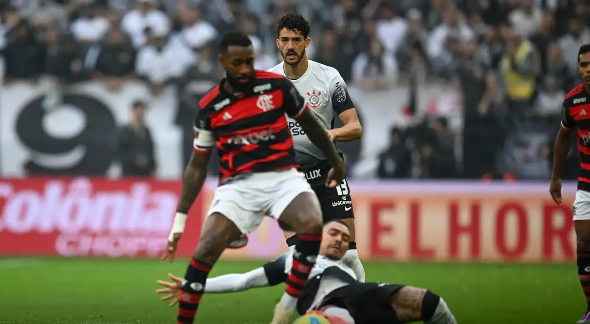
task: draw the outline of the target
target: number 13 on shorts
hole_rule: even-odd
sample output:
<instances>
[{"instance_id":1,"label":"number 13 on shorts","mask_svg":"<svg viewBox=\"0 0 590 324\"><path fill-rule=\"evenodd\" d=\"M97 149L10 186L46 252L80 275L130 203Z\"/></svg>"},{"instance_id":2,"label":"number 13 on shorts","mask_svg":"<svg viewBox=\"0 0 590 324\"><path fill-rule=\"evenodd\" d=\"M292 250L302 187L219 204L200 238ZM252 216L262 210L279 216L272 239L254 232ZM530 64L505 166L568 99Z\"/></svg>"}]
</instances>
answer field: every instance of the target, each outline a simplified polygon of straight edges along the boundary
<instances>
[{"instance_id":1,"label":"number 13 on shorts","mask_svg":"<svg viewBox=\"0 0 590 324\"><path fill-rule=\"evenodd\" d=\"M349 195L349 190L347 184L346 179L344 179L341 184L335 187L339 196Z\"/></svg>"}]
</instances>

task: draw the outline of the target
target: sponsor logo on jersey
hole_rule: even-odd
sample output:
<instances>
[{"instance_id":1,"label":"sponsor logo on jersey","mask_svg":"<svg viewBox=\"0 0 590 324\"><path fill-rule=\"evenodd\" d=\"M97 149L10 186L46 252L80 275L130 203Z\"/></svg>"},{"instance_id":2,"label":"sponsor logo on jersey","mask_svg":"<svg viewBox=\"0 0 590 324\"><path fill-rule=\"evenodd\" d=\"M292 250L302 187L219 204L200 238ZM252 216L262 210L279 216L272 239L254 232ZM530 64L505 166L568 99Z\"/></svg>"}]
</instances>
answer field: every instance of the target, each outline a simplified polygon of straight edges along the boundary
<instances>
[{"instance_id":1,"label":"sponsor logo on jersey","mask_svg":"<svg viewBox=\"0 0 590 324\"><path fill-rule=\"evenodd\" d=\"M337 202L333 202L332 205L334 207L345 205L350 205L353 203L350 201L335 201Z\"/></svg>"},{"instance_id":2,"label":"sponsor logo on jersey","mask_svg":"<svg viewBox=\"0 0 590 324\"><path fill-rule=\"evenodd\" d=\"M270 90L271 88L271 84L269 83L261 85L259 85L254 87L253 91L256 93L265 91L266 90Z\"/></svg>"},{"instance_id":3,"label":"sponsor logo on jersey","mask_svg":"<svg viewBox=\"0 0 590 324\"><path fill-rule=\"evenodd\" d=\"M275 139L275 136L272 128L258 132L253 132L243 135L236 135L229 138L228 139L227 143L230 144L246 145L255 144Z\"/></svg>"},{"instance_id":4,"label":"sponsor logo on jersey","mask_svg":"<svg viewBox=\"0 0 590 324\"><path fill-rule=\"evenodd\" d=\"M231 99L227 98L222 101L214 105L214 108L216 111L219 110L224 107L230 104L230 100Z\"/></svg>"},{"instance_id":5,"label":"sponsor logo on jersey","mask_svg":"<svg viewBox=\"0 0 590 324\"><path fill-rule=\"evenodd\" d=\"M586 102L586 98L584 97L582 98L580 98L574 99L573 103L574 105L577 104Z\"/></svg>"},{"instance_id":6,"label":"sponsor logo on jersey","mask_svg":"<svg viewBox=\"0 0 590 324\"><path fill-rule=\"evenodd\" d=\"M307 92L308 99L307 102L308 106L314 109L315 109L319 108L322 104L321 95L322 93L314 89L311 93L309 92Z\"/></svg>"},{"instance_id":7,"label":"sponsor logo on jersey","mask_svg":"<svg viewBox=\"0 0 590 324\"><path fill-rule=\"evenodd\" d=\"M316 169L318 170L313 170L306 173L305 172L305 176L307 180L311 180L316 179L321 177L320 169Z\"/></svg>"}]
</instances>

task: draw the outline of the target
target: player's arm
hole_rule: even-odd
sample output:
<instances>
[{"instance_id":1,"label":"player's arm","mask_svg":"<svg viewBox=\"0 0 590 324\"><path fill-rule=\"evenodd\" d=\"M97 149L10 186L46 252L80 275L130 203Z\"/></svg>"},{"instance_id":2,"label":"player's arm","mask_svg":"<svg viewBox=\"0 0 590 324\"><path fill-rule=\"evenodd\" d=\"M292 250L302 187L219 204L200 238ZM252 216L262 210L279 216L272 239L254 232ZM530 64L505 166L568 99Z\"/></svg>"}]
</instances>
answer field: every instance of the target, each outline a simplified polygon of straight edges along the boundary
<instances>
[{"instance_id":1,"label":"player's arm","mask_svg":"<svg viewBox=\"0 0 590 324\"><path fill-rule=\"evenodd\" d=\"M284 101L283 107L288 116L297 120L307 135L311 142L321 150L326 156L332 166L343 167L343 162L326 131L316 119L312 112L310 112L304 100L298 92L293 84L288 79L283 79L284 81L283 87Z\"/></svg>"},{"instance_id":2,"label":"player's arm","mask_svg":"<svg viewBox=\"0 0 590 324\"><path fill-rule=\"evenodd\" d=\"M250 289L277 285L285 282L287 278L287 274L290 269L290 262L292 255L289 253L285 253L266 264L262 267L242 274L228 274L213 278L207 279L205 290L206 293L223 293L244 291Z\"/></svg>"},{"instance_id":3,"label":"player's arm","mask_svg":"<svg viewBox=\"0 0 590 324\"><path fill-rule=\"evenodd\" d=\"M339 75L332 83L330 91L333 108L338 115L343 124L343 127L332 129L327 131L332 140L343 142L359 139L362 135L362 127L356 110L348 92L345 82Z\"/></svg>"},{"instance_id":4,"label":"player's arm","mask_svg":"<svg viewBox=\"0 0 590 324\"><path fill-rule=\"evenodd\" d=\"M175 251L179 240L184 232L189 210L196 199L207 177L207 168L211 154L211 149L215 143L215 138L210 126L210 121L202 109L198 113L195 122L195 138L193 142L193 153L189 162L186 167L183 175L181 196L177 206L176 214L174 219L173 226L168 238L168 244L163 259L170 257L170 261L173 261Z\"/></svg>"},{"instance_id":5,"label":"player's arm","mask_svg":"<svg viewBox=\"0 0 590 324\"><path fill-rule=\"evenodd\" d=\"M571 144L572 133L576 126L575 120L571 116L565 102L562 106L562 111L561 126L556 137L554 152L554 158L552 170L550 192L555 202L560 204L562 200L561 195L561 187L560 176L564 166Z\"/></svg>"}]
</instances>

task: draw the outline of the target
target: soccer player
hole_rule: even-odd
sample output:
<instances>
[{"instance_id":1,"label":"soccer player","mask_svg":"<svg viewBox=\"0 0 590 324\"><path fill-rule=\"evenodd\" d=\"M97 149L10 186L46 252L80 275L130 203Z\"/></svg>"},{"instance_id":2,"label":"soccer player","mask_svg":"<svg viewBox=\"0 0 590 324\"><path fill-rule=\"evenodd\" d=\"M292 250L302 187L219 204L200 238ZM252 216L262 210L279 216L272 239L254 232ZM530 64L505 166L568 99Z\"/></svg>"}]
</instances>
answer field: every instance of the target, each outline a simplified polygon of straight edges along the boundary
<instances>
[{"instance_id":1,"label":"soccer player","mask_svg":"<svg viewBox=\"0 0 590 324\"><path fill-rule=\"evenodd\" d=\"M235 32L226 35L221 39L219 61L226 72L226 77L201 100L195 121L196 136L194 142L194 152L184 174L181 196L163 259L173 260L177 245L184 230L189 209L198 195L207 176L207 166L213 145L217 146L220 157L220 180L204 225L197 249L187 269L178 310L177 323L192 323L206 285L206 279L214 264L228 245L242 234L256 230L265 214L278 220L281 228L293 230L300 235L293 261L293 268L287 281L286 291L275 309L273 323L288 323L295 308L298 298L312 268L319 250L322 230L322 217L317 198L302 174L297 169L292 137L289 131L285 113L299 122L313 141L328 158L332 167L327 177L325 185L335 187L344 177L344 164L323 128L308 109L302 98L289 80L278 74L253 69L254 57L251 41L246 34Z\"/></svg>"},{"instance_id":2,"label":"soccer player","mask_svg":"<svg viewBox=\"0 0 590 324\"><path fill-rule=\"evenodd\" d=\"M298 302L297 310L299 314L317 311L325 314L333 324L341 323L360 324L390 324L423 321L430 324L455 324L456 320L444 300L437 295L425 289L407 286L381 283L359 283L353 270L342 261L350 240L350 230L344 222L338 220L329 222L324 226L320 252L309 280ZM277 285L286 281L291 268L292 252L288 252L259 268L243 274L230 274L208 279L205 293L223 293L244 291L249 289ZM165 288L156 290L160 294L169 294L161 300L172 300L171 307L177 303L183 278L168 274L174 282L158 281Z\"/></svg>"},{"instance_id":3,"label":"soccer player","mask_svg":"<svg viewBox=\"0 0 590 324\"><path fill-rule=\"evenodd\" d=\"M590 43L580 47L578 55L578 72L583 82L567 94L562 106L561 127L556 137L555 146L554 160L551 178L550 193L554 201L560 205L562 201L560 175L570 148L572 134L577 128L578 148L580 159L580 170L573 211L574 226L577 238L577 266L579 278L587 303L587 309L585 315L576 323L590 323L590 140Z\"/></svg>"},{"instance_id":4,"label":"soccer player","mask_svg":"<svg viewBox=\"0 0 590 324\"><path fill-rule=\"evenodd\" d=\"M362 134L362 129L356 110L347 90L345 82L336 69L307 59L306 49L310 44L311 40L308 36L310 32L310 23L298 13L290 13L280 18L276 26L277 37L276 44L285 60L268 71L282 74L291 80L301 95L305 98L315 117L326 130L332 141L348 141L359 139ZM344 259L347 264L353 268L361 281L365 281L365 273L359 258L355 238L354 213L349 188L345 179L336 188L329 188L324 185L330 164L325 154L316 146L311 143L307 133L296 119L288 118L290 132L293 134L297 161L320 202L325 223L331 220L342 220L350 227L352 239ZM287 243L292 250L297 241L297 236L290 232L285 232ZM340 128L333 128L336 114L344 125Z\"/></svg>"}]
</instances>

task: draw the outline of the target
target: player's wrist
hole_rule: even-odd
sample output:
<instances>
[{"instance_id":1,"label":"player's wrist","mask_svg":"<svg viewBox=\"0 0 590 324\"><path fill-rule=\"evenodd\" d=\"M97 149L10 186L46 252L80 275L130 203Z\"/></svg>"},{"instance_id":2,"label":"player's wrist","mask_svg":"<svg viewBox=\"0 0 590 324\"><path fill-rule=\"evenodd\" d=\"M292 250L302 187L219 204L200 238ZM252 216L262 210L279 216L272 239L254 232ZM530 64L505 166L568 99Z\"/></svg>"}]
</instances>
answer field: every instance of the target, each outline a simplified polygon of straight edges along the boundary
<instances>
[{"instance_id":1,"label":"player's wrist","mask_svg":"<svg viewBox=\"0 0 590 324\"><path fill-rule=\"evenodd\" d=\"M174 234L181 234L184 232L188 215L185 213L177 212L174 218L173 225L173 226L169 235L168 240L170 241L174 241Z\"/></svg>"}]
</instances>

